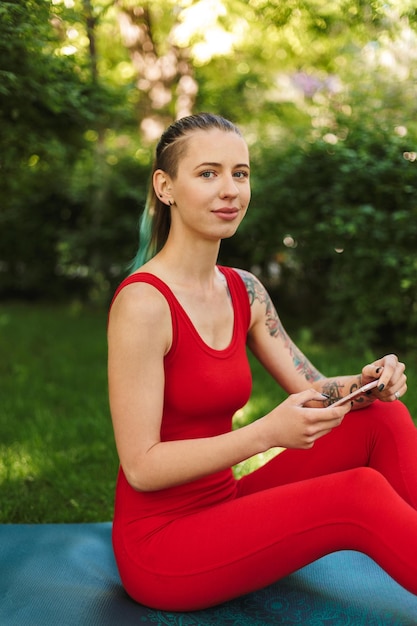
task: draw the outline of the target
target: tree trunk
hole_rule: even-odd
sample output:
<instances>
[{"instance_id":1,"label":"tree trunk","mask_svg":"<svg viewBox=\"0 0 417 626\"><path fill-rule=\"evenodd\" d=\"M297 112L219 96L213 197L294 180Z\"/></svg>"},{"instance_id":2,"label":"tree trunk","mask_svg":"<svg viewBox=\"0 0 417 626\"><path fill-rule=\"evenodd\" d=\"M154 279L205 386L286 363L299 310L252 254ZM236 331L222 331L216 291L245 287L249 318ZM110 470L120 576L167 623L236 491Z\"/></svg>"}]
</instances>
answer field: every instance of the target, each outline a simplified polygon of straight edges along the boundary
<instances>
[{"instance_id":1,"label":"tree trunk","mask_svg":"<svg viewBox=\"0 0 417 626\"><path fill-rule=\"evenodd\" d=\"M193 69L188 57L188 50L175 45L168 35L166 50L159 50L155 40L151 7L151 3L143 2L139 5L131 6L124 0L118 0L119 12L119 23L123 41L130 54L132 63L136 73L136 82L140 95L138 103L138 117L143 139L147 141L154 141L161 133L166 126L174 120L192 113L198 88L197 84L193 77ZM173 27L176 19L173 15Z\"/></svg>"}]
</instances>

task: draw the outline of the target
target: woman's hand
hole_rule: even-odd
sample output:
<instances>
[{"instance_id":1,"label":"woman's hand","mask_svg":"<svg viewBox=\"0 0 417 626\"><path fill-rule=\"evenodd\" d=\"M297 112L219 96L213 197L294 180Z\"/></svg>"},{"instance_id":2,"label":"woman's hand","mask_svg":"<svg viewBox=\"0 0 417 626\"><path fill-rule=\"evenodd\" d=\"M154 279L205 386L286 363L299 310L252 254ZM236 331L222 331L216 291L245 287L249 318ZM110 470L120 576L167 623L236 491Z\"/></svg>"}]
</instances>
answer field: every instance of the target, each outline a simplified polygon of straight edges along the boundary
<instances>
[{"instance_id":1,"label":"woman's hand","mask_svg":"<svg viewBox=\"0 0 417 626\"><path fill-rule=\"evenodd\" d=\"M263 425L265 429L266 444L265 449L276 447L307 449L311 448L317 439L329 433L334 428L340 425L345 415L351 408L351 402L338 407L312 408L304 406L307 402L316 401L323 402L324 398L322 394L313 389L309 389L289 396L287 399L262 418Z\"/></svg>"},{"instance_id":2,"label":"woman's hand","mask_svg":"<svg viewBox=\"0 0 417 626\"><path fill-rule=\"evenodd\" d=\"M404 363L400 362L395 354L391 354L385 356L366 366L362 370L362 383L365 384L376 378L379 379L379 385L372 393L375 397L383 401L393 401L398 399L406 393L407 389L407 377L404 372L405 368Z\"/></svg>"}]
</instances>

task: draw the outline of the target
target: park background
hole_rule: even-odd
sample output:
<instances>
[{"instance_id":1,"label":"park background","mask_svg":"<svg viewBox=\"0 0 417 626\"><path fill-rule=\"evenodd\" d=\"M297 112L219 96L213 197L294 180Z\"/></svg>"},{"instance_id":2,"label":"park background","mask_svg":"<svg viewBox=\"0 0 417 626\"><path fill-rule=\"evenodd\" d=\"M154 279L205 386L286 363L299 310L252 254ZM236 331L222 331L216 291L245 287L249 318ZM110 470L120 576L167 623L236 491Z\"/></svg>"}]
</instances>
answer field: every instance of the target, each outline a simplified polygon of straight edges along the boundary
<instances>
[{"instance_id":1,"label":"park background","mask_svg":"<svg viewBox=\"0 0 417 626\"><path fill-rule=\"evenodd\" d=\"M252 270L267 284L285 326L316 365L327 374L358 371L364 363L392 350L408 363L409 387L405 402L417 417L417 12L411 0L150 0L4 0L0 6L0 522L95 521L110 519L117 466L108 408L106 378L106 314L113 290L126 274L138 244L138 221L144 202L155 141L165 127L177 117L204 110L230 117L242 130L251 149L253 195L249 212L236 237L222 244L220 262ZM254 419L285 397L255 365L254 393L247 407L235 418L238 425Z\"/></svg>"}]
</instances>

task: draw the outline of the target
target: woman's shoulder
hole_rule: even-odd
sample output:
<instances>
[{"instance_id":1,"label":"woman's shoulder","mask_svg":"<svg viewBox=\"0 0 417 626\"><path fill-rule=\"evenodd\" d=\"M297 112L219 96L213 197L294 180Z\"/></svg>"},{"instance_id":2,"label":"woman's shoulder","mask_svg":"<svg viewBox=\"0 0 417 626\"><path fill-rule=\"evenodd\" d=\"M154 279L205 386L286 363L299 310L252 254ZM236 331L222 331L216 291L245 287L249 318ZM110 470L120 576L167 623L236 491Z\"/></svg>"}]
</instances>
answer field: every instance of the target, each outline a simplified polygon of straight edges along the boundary
<instances>
[{"instance_id":1,"label":"woman's shoulder","mask_svg":"<svg viewBox=\"0 0 417 626\"><path fill-rule=\"evenodd\" d=\"M250 300L251 304L256 296L260 291L265 291L265 288L259 279L250 271L239 268L233 268L233 270L241 279L244 284Z\"/></svg>"},{"instance_id":2,"label":"woman's shoulder","mask_svg":"<svg viewBox=\"0 0 417 626\"><path fill-rule=\"evenodd\" d=\"M248 281L257 280L255 276L249 271L241 268L233 267L235 268L230 268L235 272L241 277L244 282Z\"/></svg>"},{"instance_id":3,"label":"woman's shoulder","mask_svg":"<svg viewBox=\"0 0 417 626\"><path fill-rule=\"evenodd\" d=\"M251 313L251 329L257 321L264 323L265 317L270 315L273 308L273 303L267 290L260 280L251 272L246 270L235 268L235 272L239 275L245 287L249 302Z\"/></svg>"},{"instance_id":4,"label":"woman's shoulder","mask_svg":"<svg viewBox=\"0 0 417 626\"><path fill-rule=\"evenodd\" d=\"M246 282L250 282L254 280L257 281L258 279L250 271L236 267L234 267L219 265L218 268L221 272L227 276L234 275L238 275L242 281L246 284Z\"/></svg>"},{"instance_id":5,"label":"woman's shoulder","mask_svg":"<svg viewBox=\"0 0 417 626\"><path fill-rule=\"evenodd\" d=\"M123 280L116 291L110 306L109 319L133 320L138 324L139 322L144 323L148 326L159 324L165 319L169 321L169 305L161 287L162 281L156 277L139 271L132 274Z\"/></svg>"}]
</instances>

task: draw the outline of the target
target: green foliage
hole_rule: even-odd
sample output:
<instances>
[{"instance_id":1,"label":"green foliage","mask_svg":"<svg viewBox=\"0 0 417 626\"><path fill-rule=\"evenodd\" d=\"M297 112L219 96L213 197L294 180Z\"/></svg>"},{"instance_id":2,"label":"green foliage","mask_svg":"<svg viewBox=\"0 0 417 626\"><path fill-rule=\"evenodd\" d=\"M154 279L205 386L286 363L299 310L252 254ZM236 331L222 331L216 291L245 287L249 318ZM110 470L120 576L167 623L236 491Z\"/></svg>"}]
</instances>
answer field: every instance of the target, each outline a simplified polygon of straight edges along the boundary
<instances>
[{"instance_id":1,"label":"green foliage","mask_svg":"<svg viewBox=\"0 0 417 626\"><path fill-rule=\"evenodd\" d=\"M124 94L117 95L106 86L98 84L83 58L79 59L62 52L62 30L64 13L57 13L58 8L43 0L26 0L22 2L3 2L0 7L0 57L2 61L2 81L0 91L0 206L0 260L1 294L8 296L20 295L26 297L63 295L76 281L79 291L85 291L85 280L78 280L62 271L61 249L68 250L67 239L78 229L86 228L91 240L98 237L92 225L97 222L94 205L90 207L88 193L74 203L73 190L77 185L78 163L99 160L95 146L86 140L90 127L97 136L102 126L111 120L113 107L117 110ZM96 176L94 182L87 186L89 192L98 181ZM77 263L77 254L73 253L72 264ZM87 164L83 176L90 176ZM81 241L72 247L78 250ZM123 185L121 175L118 188ZM80 229L82 239L86 234ZM97 282L98 277L89 282Z\"/></svg>"},{"instance_id":2,"label":"green foliage","mask_svg":"<svg viewBox=\"0 0 417 626\"><path fill-rule=\"evenodd\" d=\"M62 277L73 284L73 295L81 295L84 300L97 303L105 302L120 280L126 275L128 265L135 255L138 241L138 224L141 208L144 204L150 166L149 155L144 152L135 158L129 155L126 148L118 149L109 145L100 153L87 151L81 155L75 166L68 193L65 221L61 223L56 258L57 266ZM89 211L85 210L84 204L87 198Z\"/></svg>"},{"instance_id":3,"label":"green foliage","mask_svg":"<svg viewBox=\"0 0 417 626\"><path fill-rule=\"evenodd\" d=\"M287 304L299 320L311 325L330 339L343 340L352 346L373 345L388 341L402 347L415 347L417 324L417 265L415 251L417 232L417 191L416 162L407 159L409 143L392 133L362 127L354 129L345 140L332 145L322 141L279 152L271 147L256 165L261 175L256 178L252 207L238 240L242 254L251 265L264 264L272 259L279 260L282 275L279 293L286 293Z\"/></svg>"},{"instance_id":4,"label":"green foliage","mask_svg":"<svg viewBox=\"0 0 417 626\"><path fill-rule=\"evenodd\" d=\"M71 141L74 131L81 130L86 119L92 119L93 113L90 109L90 99L87 86L80 80L76 63L70 56L56 54L59 41L50 23L51 16L49 3L42 0L24 0L18 3L5 0L0 6L0 58L2 58L0 100L0 121L2 150L1 159L1 166L7 173L13 169L18 161L29 157L34 153L43 152L48 139L59 137L61 141Z\"/></svg>"}]
</instances>

